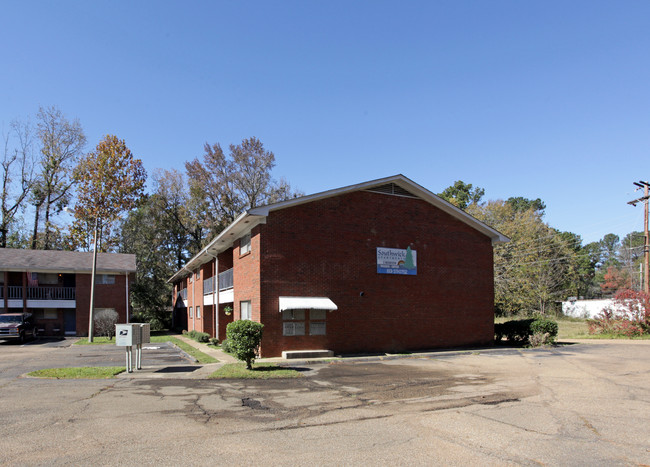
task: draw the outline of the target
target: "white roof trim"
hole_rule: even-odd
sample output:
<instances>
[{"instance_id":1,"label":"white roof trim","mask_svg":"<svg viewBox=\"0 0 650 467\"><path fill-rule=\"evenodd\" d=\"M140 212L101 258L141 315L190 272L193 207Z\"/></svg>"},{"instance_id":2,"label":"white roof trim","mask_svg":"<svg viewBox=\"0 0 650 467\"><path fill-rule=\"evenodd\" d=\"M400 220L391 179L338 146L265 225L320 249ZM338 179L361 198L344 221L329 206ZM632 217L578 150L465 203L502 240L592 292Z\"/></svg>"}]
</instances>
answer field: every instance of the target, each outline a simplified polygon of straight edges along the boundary
<instances>
[{"instance_id":1,"label":"white roof trim","mask_svg":"<svg viewBox=\"0 0 650 467\"><path fill-rule=\"evenodd\" d=\"M279 297L279 311L281 312L286 310L305 309L312 309L333 311L339 309L333 301L326 297Z\"/></svg>"}]
</instances>

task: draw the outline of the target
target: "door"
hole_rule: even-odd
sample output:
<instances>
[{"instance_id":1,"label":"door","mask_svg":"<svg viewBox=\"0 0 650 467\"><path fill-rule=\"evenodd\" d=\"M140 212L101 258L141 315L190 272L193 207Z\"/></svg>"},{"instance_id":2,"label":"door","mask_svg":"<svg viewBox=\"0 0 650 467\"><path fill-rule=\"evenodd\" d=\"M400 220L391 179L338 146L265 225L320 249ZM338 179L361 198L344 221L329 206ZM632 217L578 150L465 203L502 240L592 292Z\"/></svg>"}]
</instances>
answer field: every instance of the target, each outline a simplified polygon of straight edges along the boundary
<instances>
[{"instance_id":1,"label":"door","mask_svg":"<svg viewBox=\"0 0 650 467\"><path fill-rule=\"evenodd\" d=\"M66 309L64 312L64 329L66 335L76 335L76 313L75 309Z\"/></svg>"}]
</instances>

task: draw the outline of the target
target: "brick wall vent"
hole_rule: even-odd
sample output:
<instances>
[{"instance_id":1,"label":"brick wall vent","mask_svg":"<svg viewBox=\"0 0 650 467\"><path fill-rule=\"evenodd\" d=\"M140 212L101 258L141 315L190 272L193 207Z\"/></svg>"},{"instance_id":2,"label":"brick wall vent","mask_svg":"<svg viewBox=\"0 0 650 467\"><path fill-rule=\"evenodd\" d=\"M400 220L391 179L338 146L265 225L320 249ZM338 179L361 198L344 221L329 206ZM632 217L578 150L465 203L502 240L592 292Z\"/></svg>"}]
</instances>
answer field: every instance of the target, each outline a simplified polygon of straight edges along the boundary
<instances>
[{"instance_id":1,"label":"brick wall vent","mask_svg":"<svg viewBox=\"0 0 650 467\"><path fill-rule=\"evenodd\" d=\"M418 196L414 195L405 189L393 183L383 185L367 189L366 191L392 195L406 197L415 198L419 198Z\"/></svg>"}]
</instances>

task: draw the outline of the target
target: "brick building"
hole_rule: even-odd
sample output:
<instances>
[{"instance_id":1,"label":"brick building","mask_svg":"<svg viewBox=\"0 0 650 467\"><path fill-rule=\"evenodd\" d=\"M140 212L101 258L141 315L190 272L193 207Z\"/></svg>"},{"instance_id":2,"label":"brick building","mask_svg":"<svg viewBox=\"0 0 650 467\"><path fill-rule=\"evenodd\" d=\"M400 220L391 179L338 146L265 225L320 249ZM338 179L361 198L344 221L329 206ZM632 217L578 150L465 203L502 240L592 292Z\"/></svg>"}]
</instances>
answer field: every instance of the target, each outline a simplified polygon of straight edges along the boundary
<instances>
[{"instance_id":1,"label":"brick building","mask_svg":"<svg viewBox=\"0 0 650 467\"><path fill-rule=\"evenodd\" d=\"M0 248L0 300L4 313L28 312L33 314L39 334L49 336L87 336L88 332L91 282L93 253L65 251L12 249ZM95 297L95 312L101 309L113 309L119 314L119 322L128 322L130 312L129 299L129 288L135 279L136 265L135 255L108 253L99 253L97 259Z\"/></svg>"},{"instance_id":2,"label":"brick building","mask_svg":"<svg viewBox=\"0 0 650 467\"><path fill-rule=\"evenodd\" d=\"M224 339L226 325L234 319L251 319L265 324L261 350L263 357L280 356L283 351L325 349L340 353L418 350L440 347L490 344L493 340L493 244L508 241L506 237L403 176L398 175L251 209L241 215L169 280L173 285L174 320L176 324Z\"/></svg>"}]
</instances>

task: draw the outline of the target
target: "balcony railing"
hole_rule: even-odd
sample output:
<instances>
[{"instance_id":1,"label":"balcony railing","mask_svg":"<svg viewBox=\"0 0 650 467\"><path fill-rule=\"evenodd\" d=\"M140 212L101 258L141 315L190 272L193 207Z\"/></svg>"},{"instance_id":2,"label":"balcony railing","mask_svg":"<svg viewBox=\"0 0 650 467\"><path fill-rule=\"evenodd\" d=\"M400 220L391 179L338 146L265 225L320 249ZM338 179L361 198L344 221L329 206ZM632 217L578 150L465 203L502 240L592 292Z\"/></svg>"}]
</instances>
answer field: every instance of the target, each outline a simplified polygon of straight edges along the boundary
<instances>
[{"instance_id":1,"label":"balcony railing","mask_svg":"<svg viewBox=\"0 0 650 467\"><path fill-rule=\"evenodd\" d=\"M214 277L211 277L203 280L203 295L207 295L213 293L214 291Z\"/></svg>"},{"instance_id":2,"label":"balcony railing","mask_svg":"<svg viewBox=\"0 0 650 467\"><path fill-rule=\"evenodd\" d=\"M36 300L75 300L76 296L76 291L75 287L41 287L27 287L27 299ZM13 300L23 300L23 286L8 286L8 299ZM0 295L2 295L4 291L0 291Z\"/></svg>"},{"instance_id":3,"label":"balcony railing","mask_svg":"<svg viewBox=\"0 0 650 467\"><path fill-rule=\"evenodd\" d=\"M75 287L27 287L28 299L41 300L75 300Z\"/></svg>"},{"instance_id":4,"label":"balcony railing","mask_svg":"<svg viewBox=\"0 0 650 467\"><path fill-rule=\"evenodd\" d=\"M225 290L233 287L233 268L230 269L223 272L218 275L218 279L219 291Z\"/></svg>"}]
</instances>

